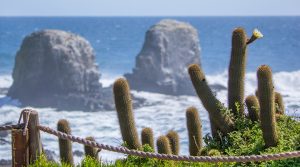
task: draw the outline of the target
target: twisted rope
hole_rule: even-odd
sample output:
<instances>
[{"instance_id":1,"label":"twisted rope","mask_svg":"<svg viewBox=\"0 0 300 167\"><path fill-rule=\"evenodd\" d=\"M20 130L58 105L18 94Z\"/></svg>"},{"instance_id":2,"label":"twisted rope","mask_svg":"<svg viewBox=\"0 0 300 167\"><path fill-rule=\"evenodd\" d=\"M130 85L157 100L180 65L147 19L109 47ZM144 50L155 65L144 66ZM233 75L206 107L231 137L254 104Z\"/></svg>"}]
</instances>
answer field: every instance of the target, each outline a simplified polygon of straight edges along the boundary
<instances>
[{"instance_id":1,"label":"twisted rope","mask_svg":"<svg viewBox=\"0 0 300 167\"><path fill-rule=\"evenodd\" d=\"M22 124L12 125L6 125L0 126L0 131L3 131L15 129L19 129L24 127L24 126L23 122Z\"/></svg>"},{"instance_id":2,"label":"twisted rope","mask_svg":"<svg viewBox=\"0 0 300 167\"><path fill-rule=\"evenodd\" d=\"M45 126L40 125L39 124L38 129L45 132L56 136L60 138L68 140L89 146L110 151L115 152L142 157L145 158L155 158L165 160L181 161L196 162L248 162L261 161L278 160L283 159L300 157L300 151L287 152L283 153L273 154L260 155L238 156L216 156L212 157L208 156L184 156L186 155L181 156L177 155L161 154L149 152L145 152L136 150L131 150L127 148L119 146L114 146L98 143L94 141L85 140L85 139L57 131Z\"/></svg>"},{"instance_id":3,"label":"twisted rope","mask_svg":"<svg viewBox=\"0 0 300 167\"><path fill-rule=\"evenodd\" d=\"M18 122L18 126L20 124L21 120L21 119L25 112L26 113L27 111L28 115L27 114L24 121L25 123L25 125L23 129L23 136L27 135L26 134L26 131L29 129L27 128L28 126L30 115L32 110L30 109L23 109L20 114Z\"/></svg>"}]
</instances>

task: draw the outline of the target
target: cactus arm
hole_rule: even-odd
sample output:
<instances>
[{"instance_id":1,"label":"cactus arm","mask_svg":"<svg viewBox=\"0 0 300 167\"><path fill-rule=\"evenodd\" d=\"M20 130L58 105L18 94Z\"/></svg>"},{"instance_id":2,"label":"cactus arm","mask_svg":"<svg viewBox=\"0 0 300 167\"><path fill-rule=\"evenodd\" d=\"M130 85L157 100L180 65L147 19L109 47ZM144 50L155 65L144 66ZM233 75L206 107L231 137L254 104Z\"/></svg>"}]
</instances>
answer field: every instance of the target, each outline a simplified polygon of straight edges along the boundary
<instances>
[{"instance_id":1,"label":"cactus arm","mask_svg":"<svg viewBox=\"0 0 300 167\"><path fill-rule=\"evenodd\" d=\"M169 140L169 141L171 148L172 154L177 155L179 154L179 147L180 149L179 140L179 136L177 132L173 131L169 131L166 136Z\"/></svg>"},{"instance_id":2,"label":"cactus arm","mask_svg":"<svg viewBox=\"0 0 300 167\"><path fill-rule=\"evenodd\" d=\"M256 96L255 95L251 95L247 97L245 101L248 111L248 115L251 121L259 121L259 113L260 109L258 100Z\"/></svg>"},{"instance_id":3,"label":"cactus arm","mask_svg":"<svg viewBox=\"0 0 300 167\"><path fill-rule=\"evenodd\" d=\"M247 37L245 32L243 28L238 28L233 31L232 38L232 45L230 62L228 76L228 106L232 111L235 115L241 114L242 116L244 113L244 107L240 107L240 111L237 111L236 106L236 102L241 106L243 106L244 98L244 83L245 77L246 63Z\"/></svg>"},{"instance_id":4,"label":"cactus arm","mask_svg":"<svg viewBox=\"0 0 300 167\"><path fill-rule=\"evenodd\" d=\"M213 121L214 125L224 134L226 134L234 130L234 124L230 117L220 112L221 108L225 108L220 101L216 99L216 98L213 94L206 81L205 76L202 70L198 65L194 64L193 64L189 66L189 74L196 92L200 99L203 105L208 112Z\"/></svg>"},{"instance_id":5,"label":"cactus arm","mask_svg":"<svg viewBox=\"0 0 300 167\"><path fill-rule=\"evenodd\" d=\"M276 146L278 142L278 138L276 128L275 108L275 104L274 89L272 78L272 72L269 66L265 65L263 65L258 68L257 72L258 84L258 93L260 109L260 118L261 126L263 134L263 138L265 142L265 146L267 147L271 147Z\"/></svg>"},{"instance_id":6,"label":"cactus arm","mask_svg":"<svg viewBox=\"0 0 300 167\"><path fill-rule=\"evenodd\" d=\"M148 144L152 149L156 149L154 147L154 143L153 130L150 128L145 128L142 130L141 137L142 141L142 145Z\"/></svg>"},{"instance_id":7,"label":"cactus arm","mask_svg":"<svg viewBox=\"0 0 300 167\"><path fill-rule=\"evenodd\" d=\"M199 118L198 112L196 108L194 107L189 107L186 112L186 117L188 133L189 141L189 149L190 155L195 156L197 156L202 147L202 124L200 119Z\"/></svg>"},{"instance_id":8,"label":"cactus arm","mask_svg":"<svg viewBox=\"0 0 300 167\"><path fill-rule=\"evenodd\" d=\"M141 147L141 145L138 138L138 134L135 125L134 117L132 109L131 97L130 92L129 86L126 80L121 78L117 80L116 80L113 87L114 96L115 100L115 104L117 112L120 127L123 140L127 145L129 149L137 149Z\"/></svg>"},{"instance_id":9,"label":"cactus arm","mask_svg":"<svg viewBox=\"0 0 300 167\"><path fill-rule=\"evenodd\" d=\"M276 110L276 114L284 115L285 113L285 109L283 100L282 96L279 92L275 92L275 100Z\"/></svg>"},{"instance_id":10,"label":"cactus arm","mask_svg":"<svg viewBox=\"0 0 300 167\"><path fill-rule=\"evenodd\" d=\"M158 153L163 154L172 154L171 148L170 146L169 139L165 136L160 136L157 140L157 147Z\"/></svg>"}]
</instances>

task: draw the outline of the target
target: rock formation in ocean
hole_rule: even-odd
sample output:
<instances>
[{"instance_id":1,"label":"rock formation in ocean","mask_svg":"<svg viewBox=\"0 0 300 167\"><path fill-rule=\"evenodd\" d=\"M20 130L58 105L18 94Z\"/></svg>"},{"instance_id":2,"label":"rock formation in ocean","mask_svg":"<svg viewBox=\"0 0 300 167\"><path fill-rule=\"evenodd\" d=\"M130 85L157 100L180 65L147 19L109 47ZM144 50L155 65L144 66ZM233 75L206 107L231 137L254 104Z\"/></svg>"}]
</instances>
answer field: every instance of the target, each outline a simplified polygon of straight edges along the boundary
<instances>
[{"instance_id":1,"label":"rock formation in ocean","mask_svg":"<svg viewBox=\"0 0 300 167\"><path fill-rule=\"evenodd\" d=\"M17 53L15 61L15 65L13 71L13 83L8 92L8 96L18 100L25 106L29 105L39 107L53 107L66 110L88 110L90 111L104 109L113 109L113 101L111 89L104 89L99 82L100 74L97 64L95 64L95 55L93 49L87 40L77 35L67 32L59 30L42 30L31 34L24 39L20 49Z\"/></svg>"},{"instance_id":2,"label":"rock formation in ocean","mask_svg":"<svg viewBox=\"0 0 300 167\"><path fill-rule=\"evenodd\" d=\"M125 76L128 80L132 89L146 91L175 95L195 95L187 70L189 65L195 63L200 65L200 48L197 30L188 23L181 22L174 20L165 19L151 27L146 33L145 41L142 49L136 58L136 65L131 74L125 74Z\"/></svg>"}]
</instances>

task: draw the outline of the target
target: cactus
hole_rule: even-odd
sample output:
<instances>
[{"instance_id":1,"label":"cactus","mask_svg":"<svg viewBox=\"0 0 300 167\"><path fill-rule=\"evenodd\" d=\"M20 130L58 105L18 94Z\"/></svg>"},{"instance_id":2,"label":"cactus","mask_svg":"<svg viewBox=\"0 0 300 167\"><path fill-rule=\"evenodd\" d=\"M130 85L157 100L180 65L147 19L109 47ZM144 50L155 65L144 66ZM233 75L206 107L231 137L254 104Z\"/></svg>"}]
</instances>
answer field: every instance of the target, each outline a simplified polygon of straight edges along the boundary
<instances>
[{"instance_id":1,"label":"cactus","mask_svg":"<svg viewBox=\"0 0 300 167\"><path fill-rule=\"evenodd\" d=\"M212 121L217 129L218 129L224 134L226 134L234 130L234 124L230 117L227 115L223 113L221 113L222 108L225 108L220 101L216 99L216 98L209 87L206 81L205 76L201 68L196 64L193 64L189 66L189 74L197 94L202 102L203 106L205 107L209 114L212 119Z\"/></svg>"},{"instance_id":2,"label":"cactus","mask_svg":"<svg viewBox=\"0 0 300 167\"><path fill-rule=\"evenodd\" d=\"M219 150L215 149L212 149L208 151L207 155L210 156L220 156L221 154Z\"/></svg>"},{"instance_id":3,"label":"cactus","mask_svg":"<svg viewBox=\"0 0 300 167\"><path fill-rule=\"evenodd\" d=\"M158 153L163 154L172 154L171 148L170 146L169 139L165 136L160 136L157 140L157 149Z\"/></svg>"},{"instance_id":4,"label":"cactus","mask_svg":"<svg viewBox=\"0 0 300 167\"><path fill-rule=\"evenodd\" d=\"M236 105L236 101L240 106L243 106L244 98L244 83L245 77L246 63L247 37L245 32L243 28L237 28L233 31L232 38L232 45L230 62L228 75L228 103L229 109L231 109L234 114L237 115L244 114L244 107L240 107L240 111L237 111Z\"/></svg>"},{"instance_id":5,"label":"cactus","mask_svg":"<svg viewBox=\"0 0 300 167\"><path fill-rule=\"evenodd\" d=\"M128 148L133 149L137 149L141 147L141 145L138 138L138 134L135 125L134 116L132 110L132 105L131 100L130 89L128 84L126 80L122 78L116 80L113 87L114 96L117 113L120 127L123 140L128 147Z\"/></svg>"},{"instance_id":6,"label":"cactus","mask_svg":"<svg viewBox=\"0 0 300 167\"><path fill-rule=\"evenodd\" d=\"M267 147L271 147L276 146L278 142L278 138L276 130L275 108L274 85L273 87L272 77L272 73L270 67L266 65L263 65L258 68L257 74L258 84L258 93L260 109L260 116L261 126L263 134L263 138L265 142L265 146Z\"/></svg>"},{"instance_id":7,"label":"cactus","mask_svg":"<svg viewBox=\"0 0 300 167\"><path fill-rule=\"evenodd\" d=\"M280 93L276 92L275 93L275 101L276 109L276 113L282 115L285 113L285 109L283 99Z\"/></svg>"},{"instance_id":8,"label":"cactus","mask_svg":"<svg viewBox=\"0 0 300 167\"><path fill-rule=\"evenodd\" d=\"M202 124L200 119L199 118L198 112L196 108L194 107L189 107L186 112L186 117L187 125L189 140L189 149L190 155L195 156L197 156L198 152L201 150L202 146Z\"/></svg>"},{"instance_id":9,"label":"cactus","mask_svg":"<svg viewBox=\"0 0 300 167\"><path fill-rule=\"evenodd\" d=\"M282 96L279 92L275 92L275 110L276 112L274 113L282 115L285 114L285 109L283 100ZM258 98L258 93L257 89L255 93L256 95Z\"/></svg>"},{"instance_id":10,"label":"cactus","mask_svg":"<svg viewBox=\"0 0 300 167\"><path fill-rule=\"evenodd\" d=\"M98 149L90 146L85 145L84 147L85 155L86 156L88 156L95 159L95 160L99 161L98 154ZM94 137L86 137L86 140L93 141L95 141Z\"/></svg>"},{"instance_id":11,"label":"cactus","mask_svg":"<svg viewBox=\"0 0 300 167\"><path fill-rule=\"evenodd\" d=\"M142 141L142 145L148 144L153 150L154 148L153 130L150 128L145 128L142 130L141 137Z\"/></svg>"},{"instance_id":12,"label":"cactus","mask_svg":"<svg viewBox=\"0 0 300 167\"><path fill-rule=\"evenodd\" d=\"M60 158L62 163L63 163L70 164L68 165L74 166L74 163L72 149L72 144L70 140L63 139L59 138L59 144ZM64 133L69 134L71 134L71 131L68 120L62 119L58 121L57 126L57 130Z\"/></svg>"},{"instance_id":13,"label":"cactus","mask_svg":"<svg viewBox=\"0 0 300 167\"><path fill-rule=\"evenodd\" d=\"M168 136L166 137L170 140L169 141L171 148L172 154L177 155L179 154L179 149L180 145L179 140L179 136L177 132L173 131L169 131L166 136Z\"/></svg>"},{"instance_id":14,"label":"cactus","mask_svg":"<svg viewBox=\"0 0 300 167\"><path fill-rule=\"evenodd\" d=\"M247 97L245 101L247 107L250 120L254 121L252 122L256 121L259 121L259 111L260 109L258 100L256 96L255 95L251 95Z\"/></svg>"},{"instance_id":15,"label":"cactus","mask_svg":"<svg viewBox=\"0 0 300 167\"><path fill-rule=\"evenodd\" d=\"M204 147L202 148L201 148L197 155L198 156L207 156L208 155L208 151L209 151L208 147Z\"/></svg>"},{"instance_id":16,"label":"cactus","mask_svg":"<svg viewBox=\"0 0 300 167\"><path fill-rule=\"evenodd\" d=\"M212 137L216 139L220 138L219 137L218 131L219 131L214 123L212 118L209 116L211 131Z\"/></svg>"}]
</instances>

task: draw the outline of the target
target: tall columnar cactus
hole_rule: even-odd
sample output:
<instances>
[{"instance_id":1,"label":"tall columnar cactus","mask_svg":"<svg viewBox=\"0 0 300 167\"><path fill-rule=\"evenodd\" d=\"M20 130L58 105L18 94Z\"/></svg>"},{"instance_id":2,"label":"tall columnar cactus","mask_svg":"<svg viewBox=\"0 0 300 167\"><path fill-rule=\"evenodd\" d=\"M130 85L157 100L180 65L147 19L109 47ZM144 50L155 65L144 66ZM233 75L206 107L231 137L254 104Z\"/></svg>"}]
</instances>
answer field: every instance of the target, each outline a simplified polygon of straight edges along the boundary
<instances>
[{"instance_id":1,"label":"tall columnar cactus","mask_svg":"<svg viewBox=\"0 0 300 167\"><path fill-rule=\"evenodd\" d=\"M170 146L169 139L165 136L161 136L159 137L158 137L157 141L156 145L157 143L157 149L158 153L163 154L172 154L172 151Z\"/></svg>"},{"instance_id":2,"label":"tall columnar cactus","mask_svg":"<svg viewBox=\"0 0 300 167\"><path fill-rule=\"evenodd\" d=\"M260 109L260 118L263 135L266 147L271 147L276 146L278 142L278 138L276 128L275 109L275 105L274 88L272 78L272 73L270 67L266 65L263 65L258 68L257 74L258 82L258 93Z\"/></svg>"},{"instance_id":3,"label":"tall columnar cactus","mask_svg":"<svg viewBox=\"0 0 300 167\"><path fill-rule=\"evenodd\" d=\"M223 134L226 134L234 130L234 124L230 117L224 113L221 112L222 108L225 108L222 104L214 95L208 85L206 81L205 76L201 68L196 64L193 64L189 66L189 74L192 81L194 87L197 93L197 94L202 102L203 106L205 107L209 114L212 119L212 121L216 128L220 130Z\"/></svg>"},{"instance_id":4,"label":"tall columnar cactus","mask_svg":"<svg viewBox=\"0 0 300 167\"><path fill-rule=\"evenodd\" d=\"M173 131L169 131L166 136L168 136L166 137L170 140L169 141L171 148L172 154L177 155L179 154L180 145L179 140L179 136L177 132Z\"/></svg>"},{"instance_id":5,"label":"tall columnar cactus","mask_svg":"<svg viewBox=\"0 0 300 167\"><path fill-rule=\"evenodd\" d=\"M142 130L141 137L142 141L142 145L148 144L152 149L156 149L154 147L154 143L153 130L150 128L145 128Z\"/></svg>"},{"instance_id":6,"label":"tall columnar cactus","mask_svg":"<svg viewBox=\"0 0 300 167\"><path fill-rule=\"evenodd\" d=\"M212 137L215 139L218 139L219 138L219 134L218 131L219 131L213 121L213 117L212 119L210 115L209 117L211 130Z\"/></svg>"},{"instance_id":7,"label":"tall columnar cactus","mask_svg":"<svg viewBox=\"0 0 300 167\"><path fill-rule=\"evenodd\" d=\"M239 107L240 111L237 111L236 103L240 104L239 105L239 106L243 106L244 98L244 81L245 79L246 61L247 37L245 32L243 28L237 28L233 31L232 38L232 45L230 62L228 75L228 105L229 107L235 115L242 114L244 114L244 107Z\"/></svg>"},{"instance_id":8,"label":"tall columnar cactus","mask_svg":"<svg viewBox=\"0 0 300 167\"><path fill-rule=\"evenodd\" d=\"M285 109L283 100L282 96L279 92L275 92L275 101L276 109L276 113L279 114L283 115L285 113Z\"/></svg>"},{"instance_id":9,"label":"tall columnar cactus","mask_svg":"<svg viewBox=\"0 0 300 167\"><path fill-rule=\"evenodd\" d=\"M98 161L99 161L98 154L98 149L90 146L85 145L84 147L85 155L86 156L92 157L93 158ZM95 141L94 137L86 137L86 140L93 141Z\"/></svg>"},{"instance_id":10,"label":"tall columnar cactus","mask_svg":"<svg viewBox=\"0 0 300 167\"><path fill-rule=\"evenodd\" d=\"M126 80L122 78L121 78L117 80L116 80L113 87L114 96L117 113L120 127L123 140L130 149L137 149L141 147L141 145L138 138L138 134L135 126L134 115L133 115L131 99L130 90L129 86Z\"/></svg>"},{"instance_id":11,"label":"tall columnar cactus","mask_svg":"<svg viewBox=\"0 0 300 167\"><path fill-rule=\"evenodd\" d=\"M259 121L259 113L260 109L258 100L256 96L255 95L251 95L247 97L245 101L248 111L249 117L253 122L255 121Z\"/></svg>"},{"instance_id":12,"label":"tall columnar cactus","mask_svg":"<svg viewBox=\"0 0 300 167\"><path fill-rule=\"evenodd\" d=\"M62 163L66 163L72 166L74 166L73 154L72 149L72 144L70 140L63 139L59 138L59 144L60 158ZM58 121L57 126L57 130L64 133L69 134L71 134L71 129L67 120L63 119L62 119Z\"/></svg>"},{"instance_id":13,"label":"tall columnar cactus","mask_svg":"<svg viewBox=\"0 0 300 167\"><path fill-rule=\"evenodd\" d=\"M186 117L187 125L189 140L189 149L190 155L195 156L198 154L202 147L202 124L200 119L198 113L197 109L194 107L189 107L186 112Z\"/></svg>"}]
</instances>

